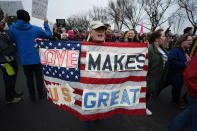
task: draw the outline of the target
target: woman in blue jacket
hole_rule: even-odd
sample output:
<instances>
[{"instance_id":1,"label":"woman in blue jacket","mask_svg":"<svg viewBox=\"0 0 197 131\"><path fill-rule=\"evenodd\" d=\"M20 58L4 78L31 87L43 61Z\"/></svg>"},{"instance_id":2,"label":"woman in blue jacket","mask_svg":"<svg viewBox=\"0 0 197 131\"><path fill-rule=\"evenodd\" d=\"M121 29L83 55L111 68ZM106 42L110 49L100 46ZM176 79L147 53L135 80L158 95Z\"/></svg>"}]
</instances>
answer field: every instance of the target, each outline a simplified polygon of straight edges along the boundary
<instances>
[{"instance_id":1,"label":"woman in blue jacket","mask_svg":"<svg viewBox=\"0 0 197 131\"><path fill-rule=\"evenodd\" d=\"M187 53L186 54L186 50L191 46L193 40L191 35L187 35L180 38L180 40L175 44L175 48L173 48L170 52L168 57L170 65L170 71L168 75L169 75L169 83L173 86L172 91L172 102L176 104L180 107L181 107L180 99L181 91L183 83L183 80L182 73L187 66L191 60L191 59Z\"/></svg>"}]
</instances>

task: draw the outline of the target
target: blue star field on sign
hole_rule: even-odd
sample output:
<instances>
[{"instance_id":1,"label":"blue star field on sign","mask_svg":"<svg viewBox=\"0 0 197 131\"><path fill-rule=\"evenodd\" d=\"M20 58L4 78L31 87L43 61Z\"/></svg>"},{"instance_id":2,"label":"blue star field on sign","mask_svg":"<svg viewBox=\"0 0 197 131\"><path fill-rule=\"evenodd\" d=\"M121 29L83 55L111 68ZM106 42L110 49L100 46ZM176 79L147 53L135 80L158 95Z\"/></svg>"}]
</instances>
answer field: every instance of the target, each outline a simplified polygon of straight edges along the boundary
<instances>
[{"instance_id":1,"label":"blue star field on sign","mask_svg":"<svg viewBox=\"0 0 197 131\"><path fill-rule=\"evenodd\" d=\"M48 64L43 65L43 72L45 76L56 78L63 80L77 82L81 81L80 80L80 66L81 48L81 43L77 41L38 41L39 48L50 49L54 49L71 50L75 50L79 51L78 63L78 67L76 68L72 68L60 67L52 66L46 65Z\"/></svg>"}]
</instances>

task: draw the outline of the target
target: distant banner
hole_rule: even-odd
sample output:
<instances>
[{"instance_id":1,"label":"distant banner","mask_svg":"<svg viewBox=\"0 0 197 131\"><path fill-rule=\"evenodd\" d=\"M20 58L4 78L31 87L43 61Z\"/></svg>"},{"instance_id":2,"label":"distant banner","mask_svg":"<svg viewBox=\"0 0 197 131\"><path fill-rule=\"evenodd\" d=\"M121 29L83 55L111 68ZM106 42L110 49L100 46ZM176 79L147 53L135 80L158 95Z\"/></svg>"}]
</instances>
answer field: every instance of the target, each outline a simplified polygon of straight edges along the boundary
<instances>
[{"instance_id":1,"label":"distant banner","mask_svg":"<svg viewBox=\"0 0 197 131\"><path fill-rule=\"evenodd\" d=\"M62 109L70 112L81 120L84 121L106 118L119 113L127 115L146 115L146 78L148 67L148 56L147 58L148 47L148 43L104 43L84 42L70 41L38 41L41 62L43 66L44 77L49 99L58 107Z\"/></svg>"},{"instance_id":2,"label":"distant banner","mask_svg":"<svg viewBox=\"0 0 197 131\"><path fill-rule=\"evenodd\" d=\"M16 16L16 14L17 10L21 9L25 9L23 7L22 1L0 1L0 7L3 11L3 12L8 14L8 16Z\"/></svg>"},{"instance_id":3,"label":"distant banner","mask_svg":"<svg viewBox=\"0 0 197 131\"><path fill-rule=\"evenodd\" d=\"M34 17L42 20L47 17L47 12L48 4L48 0L32 0L32 17Z\"/></svg>"}]
</instances>

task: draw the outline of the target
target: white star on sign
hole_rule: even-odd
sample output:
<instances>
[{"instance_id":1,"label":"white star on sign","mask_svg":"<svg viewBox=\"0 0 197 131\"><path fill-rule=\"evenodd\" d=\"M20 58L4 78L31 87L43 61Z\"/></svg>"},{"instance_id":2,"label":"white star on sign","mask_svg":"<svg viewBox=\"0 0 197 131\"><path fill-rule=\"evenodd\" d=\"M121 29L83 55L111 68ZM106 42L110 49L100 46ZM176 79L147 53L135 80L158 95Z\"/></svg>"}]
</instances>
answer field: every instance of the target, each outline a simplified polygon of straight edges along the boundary
<instances>
[{"instance_id":1,"label":"white star on sign","mask_svg":"<svg viewBox=\"0 0 197 131\"><path fill-rule=\"evenodd\" d=\"M56 69L55 72L56 73L57 73Z\"/></svg>"},{"instance_id":2,"label":"white star on sign","mask_svg":"<svg viewBox=\"0 0 197 131\"><path fill-rule=\"evenodd\" d=\"M50 41L49 45L52 46L52 43Z\"/></svg>"},{"instance_id":3,"label":"white star on sign","mask_svg":"<svg viewBox=\"0 0 197 131\"><path fill-rule=\"evenodd\" d=\"M78 79L78 76L75 76L76 79Z\"/></svg>"},{"instance_id":4,"label":"white star on sign","mask_svg":"<svg viewBox=\"0 0 197 131\"><path fill-rule=\"evenodd\" d=\"M48 49L48 46L44 47L47 49Z\"/></svg>"},{"instance_id":5,"label":"white star on sign","mask_svg":"<svg viewBox=\"0 0 197 131\"><path fill-rule=\"evenodd\" d=\"M71 73L70 71L71 75L75 74L71 71Z\"/></svg>"},{"instance_id":6,"label":"white star on sign","mask_svg":"<svg viewBox=\"0 0 197 131\"><path fill-rule=\"evenodd\" d=\"M78 68L75 68L76 71L78 71Z\"/></svg>"},{"instance_id":7,"label":"white star on sign","mask_svg":"<svg viewBox=\"0 0 197 131\"><path fill-rule=\"evenodd\" d=\"M63 48L63 50L66 50L66 48Z\"/></svg>"},{"instance_id":8,"label":"white star on sign","mask_svg":"<svg viewBox=\"0 0 197 131\"><path fill-rule=\"evenodd\" d=\"M70 44L66 44L69 46L70 46Z\"/></svg>"},{"instance_id":9,"label":"white star on sign","mask_svg":"<svg viewBox=\"0 0 197 131\"><path fill-rule=\"evenodd\" d=\"M60 69L60 67L57 68Z\"/></svg>"},{"instance_id":10,"label":"white star on sign","mask_svg":"<svg viewBox=\"0 0 197 131\"><path fill-rule=\"evenodd\" d=\"M61 46L61 43L58 43L58 46Z\"/></svg>"},{"instance_id":11,"label":"white star on sign","mask_svg":"<svg viewBox=\"0 0 197 131\"><path fill-rule=\"evenodd\" d=\"M69 70L69 68L66 68L66 70Z\"/></svg>"},{"instance_id":12,"label":"white star on sign","mask_svg":"<svg viewBox=\"0 0 197 131\"><path fill-rule=\"evenodd\" d=\"M42 43L41 41L41 45L44 45L43 41Z\"/></svg>"},{"instance_id":13,"label":"white star on sign","mask_svg":"<svg viewBox=\"0 0 197 131\"><path fill-rule=\"evenodd\" d=\"M43 69L44 70L45 70L44 66Z\"/></svg>"},{"instance_id":14,"label":"white star on sign","mask_svg":"<svg viewBox=\"0 0 197 131\"><path fill-rule=\"evenodd\" d=\"M48 70L46 73L47 74L49 74Z\"/></svg>"},{"instance_id":15,"label":"white star on sign","mask_svg":"<svg viewBox=\"0 0 197 131\"><path fill-rule=\"evenodd\" d=\"M48 70L51 71L51 69Z\"/></svg>"},{"instance_id":16,"label":"white star on sign","mask_svg":"<svg viewBox=\"0 0 197 131\"><path fill-rule=\"evenodd\" d=\"M69 78L68 74L66 77L67 78Z\"/></svg>"},{"instance_id":17,"label":"white star on sign","mask_svg":"<svg viewBox=\"0 0 197 131\"><path fill-rule=\"evenodd\" d=\"M74 46L72 49L73 50L75 50Z\"/></svg>"},{"instance_id":18,"label":"white star on sign","mask_svg":"<svg viewBox=\"0 0 197 131\"><path fill-rule=\"evenodd\" d=\"M55 75L55 73L52 74Z\"/></svg>"},{"instance_id":19,"label":"white star on sign","mask_svg":"<svg viewBox=\"0 0 197 131\"><path fill-rule=\"evenodd\" d=\"M60 77L63 75L59 74L59 78Z\"/></svg>"},{"instance_id":20,"label":"white star on sign","mask_svg":"<svg viewBox=\"0 0 197 131\"><path fill-rule=\"evenodd\" d=\"M64 70L63 72L62 70L62 74L65 74Z\"/></svg>"},{"instance_id":21,"label":"white star on sign","mask_svg":"<svg viewBox=\"0 0 197 131\"><path fill-rule=\"evenodd\" d=\"M81 44L77 44L78 48L80 45Z\"/></svg>"}]
</instances>

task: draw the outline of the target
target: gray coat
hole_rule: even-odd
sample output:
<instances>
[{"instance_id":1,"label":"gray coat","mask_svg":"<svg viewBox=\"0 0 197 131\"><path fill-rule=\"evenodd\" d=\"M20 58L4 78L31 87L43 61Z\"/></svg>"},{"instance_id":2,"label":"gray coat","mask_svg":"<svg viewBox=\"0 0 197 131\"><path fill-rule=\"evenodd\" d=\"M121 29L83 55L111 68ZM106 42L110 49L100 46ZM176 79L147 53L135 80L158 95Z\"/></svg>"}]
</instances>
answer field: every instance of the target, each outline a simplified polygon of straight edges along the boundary
<instances>
[{"instance_id":1,"label":"gray coat","mask_svg":"<svg viewBox=\"0 0 197 131\"><path fill-rule=\"evenodd\" d=\"M163 57L162 55L158 50L153 43L151 44L150 45L148 50L149 60L148 66L147 83L147 94L152 94L153 96L157 96L156 95L159 90L159 89L162 85L162 79L164 67L163 64ZM168 52L163 48L160 48L165 52L168 56Z\"/></svg>"}]
</instances>

